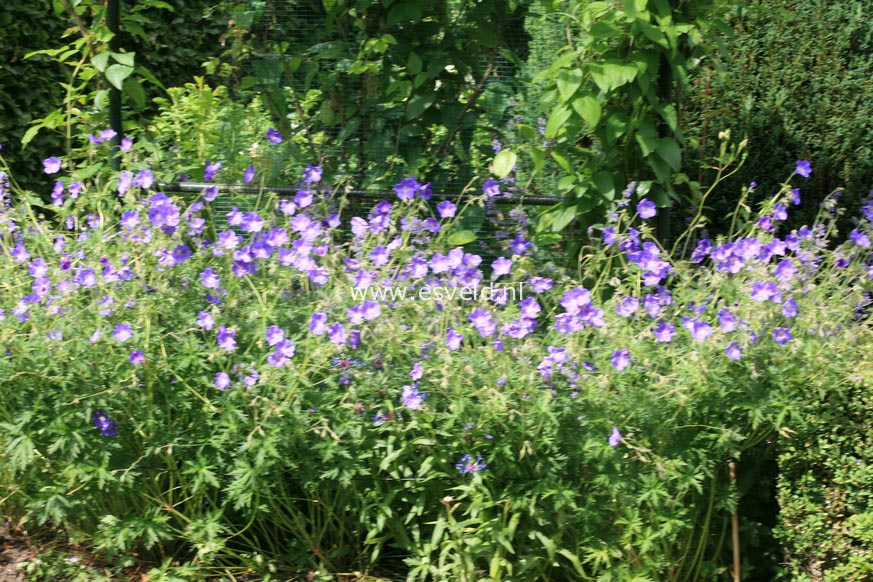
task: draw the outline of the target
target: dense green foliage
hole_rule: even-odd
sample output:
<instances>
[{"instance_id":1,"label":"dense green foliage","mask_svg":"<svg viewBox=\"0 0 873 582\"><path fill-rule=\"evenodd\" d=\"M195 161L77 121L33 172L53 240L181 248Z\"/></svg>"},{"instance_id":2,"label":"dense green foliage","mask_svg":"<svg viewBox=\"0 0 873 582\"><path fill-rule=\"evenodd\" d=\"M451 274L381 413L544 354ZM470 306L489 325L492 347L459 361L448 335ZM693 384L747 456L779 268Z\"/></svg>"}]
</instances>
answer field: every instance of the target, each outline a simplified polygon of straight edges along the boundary
<instances>
[{"instance_id":1,"label":"dense green foliage","mask_svg":"<svg viewBox=\"0 0 873 582\"><path fill-rule=\"evenodd\" d=\"M870 464L872 449L870 436L873 432L873 400L866 370L870 362L865 362L857 374L844 378L823 377L807 386L808 400L795 434L781 442L779 489L780 522L777 531L784 548L785 580L825 580L829 582L848 580L869 580L873 573L873 469Z\"/></svg>"},{"instance_id":2,"label":"dense green foliage","mask_svg":"<svg viewBox=\"0 0 873 582\"><path fill-rule=\"evenodd\" d=\"M407 175L427 175L438 189L463 186L474 174L474 167L484 165L482 148L489 154L492 135L505 124L509 98L517 89L513 86L515 61L526 46L522 37L523 4L510 0L459 1L455 0L342 0L326 2L313 0L289 4L269 0L225 3L235 28L230 32L236 39L210 66L234 94L244 99L255 87L276 128L299 148L297 158L317 162L353 177L358 188L379 181L382 188L390 187L393 179ZM475 142L477 131L484 136Z\"/></svg>"},{"instance_id":3,"label":"dense green foliage","mask_svg":"<svg viewBox=\"0 0 873 582\"><path fill-rule=\"evenodd\" d=\"M33 143L33 150L29 153L21 151L20 140L31 122L46 115L59 104L59 84L64 78L62 69L58 64L33 61L24 57L30 52L55 46L67 25L66 20L46 18L50 5L48 1L38 2L22 0L17 2L6 2L0 12L0 25L4 33L0 36L0 141L4 155L22 182L30 183L38 177L41 158L37 151L57 150L62 142L61 137L48 134L39 135ZM42 26L21 26L22 22L41 22Z\"/></svg>"},{"instance_id":4,"label":"dense green foliage","mask_svg":"<svg viewBox=\"0 0 873 582\"><path fill-rule=\"evenodd\" d=\"M817 212L817 204L838 187L846 190L846 204L855 207L873 185L873 25L869 17L869 3L859 0L828 2L817 0L750 0L743 2L724 2L723 14L734 34L727 40L728 54L722 61L724 70L712 67L698 75L684 97L683 127L690 139L689 166L718 150L717 132L727 128L750 139L750 158L731 184L737 189L756 180L761 198L768 196L778 187L779 177L799 157L811 159L816 170L800 218L807 220ZM724 196L713 205L712 216L720 215L734 206L731 196ZM705 181L705 175L694 176Z\"/></svg>"},{"instance_id":5,"label":"dense green foliage","mask_svg":"<svg viewBox=\"0 0 873 582\"><path fill-rule=\"evenodd\" d=\"M126 71L124 63L106 59L97 72L91 59L107 49L104 2L47 0L12 0L4 3L0 18L4 33L0 38L0 140L9 163L22 183L38 188L42 151L68 149L78 146L66 134L69 106L76 110L71 118L81 123L82 133L106 126L107 112L106 90L111 85L102 74L113 63L122 71ZM135 7L125 4L122 11L120 46L145 76L125 77L124 121L133 129L157 110L150 100L163 93L163 88L182 85L201 69L201 65L216 53L221 34L227 29L226 17L207 0L179 0L169 4L162 2L138 2ZM40 26L25 26L20 23L39 22ZM22 137L30 147L21 148ZM33 56L37 51L51 51ZM68 95L67 84L73 90Z\"/></svg>"},{"instance_id":6,"label":"dense green foliage","mask_svg":"<svg viewBox=\"0 0 873 582\"><path fill-rule=\"evenodd\" d=\"M563 15L561 36L568 40L533 79L547 82L540 98L547 121L544 128L545 145L532 127L520 126L522 137L534 141L532 152L535 167L542 168L549 154L562 170L556 185L566 202L543 217L543 226L559 233L574 219L584 227L601 221L611 203L631 181L639 181L640 195L650 195L661 208L680 201L693 203L698 187L681 174L683 138L675 102L674 84L682 88L687 82L689 66L704 57L714 44L709 38L708 3L687 3L675 9L668 0L629 0L621 3L574 1L545 2L549 9ZM680 199L674 186L682 182L686 194Z\"/></svg>"}]
</instances>

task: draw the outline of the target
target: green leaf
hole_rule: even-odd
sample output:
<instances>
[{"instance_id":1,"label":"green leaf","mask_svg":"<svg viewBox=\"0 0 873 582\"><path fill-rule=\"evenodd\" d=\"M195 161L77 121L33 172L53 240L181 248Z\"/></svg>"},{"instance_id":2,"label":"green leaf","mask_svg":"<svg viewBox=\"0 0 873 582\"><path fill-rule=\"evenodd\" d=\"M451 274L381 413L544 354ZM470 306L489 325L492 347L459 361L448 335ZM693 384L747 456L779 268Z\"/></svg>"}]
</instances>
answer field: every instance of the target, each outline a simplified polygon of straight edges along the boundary
<instances>
[{"instance_id":1,"label":"green leaf","mask_svg":"<svg viewBox=\"0 0 873 582\"><path fill-rule=\"evenodd\" d=\"M545 164L545 154L542 150L537 148L529 149L529 153L533 163L533 170L532 174L535 176L539 174L542 170Z\"/></svg>"},{"instance_id":2,"label":"green leaf","mask_svg":"<svg viewBox=\"0 0 873 582\"><path fill-rule=\"evenodd\" d=\"M22 148L23 150L31 140L32 141L39 131L43 126L41 125L36 125L27 129L23 136L21 140Z\"/></svg>"},{"instance_id":3,"label":"green leaf","mask_svg":"<svg viewBox=\"0 0 873 582\"><path fill-rule=\"evenodd\" d=\"M657 130L652 120L646 119L641 124L634 136L641 149L643 156L646 157L656 150L659 144Z\"/></svg>"},{"instance_id":4,"label":"green leaf","mask_svg":"<svg viewBox=\"0 0 873 582\"><path fill-rule=\"evenodd\" d=\"M123 65L131 67L135 66L134 64L135 56L135 52L121 53L111 52L112 56L115 61Z\"/></svg>"},{"instance_id":5,"label":"green leaf","mask_svg":"<svg viewBox=\"0 0 873 582\"><path fill-rule=\"evenodd\" d=\"M637 74L638 70L636 66L623 64L614 62L603 63L605 64L593 63L589 66L592 78L597 86L606 94L617 88L633 81Z\"/></svg>"},{"instance_id":6,"label":"green leaf","mask_svg":"<svg viewBox=\"0 0 873 582\"><path fill-rule=\"evenodd\" d=\"M604 141L607 147L613 147L618 140L624 135L627 130L629 121L627 115L620 111L608 115L605 119L602 131Z\"/></svg>"},{"instance_id":7,"label":"green leaf","mask_svg":"<svg viewBox=\"0 0 873 582\"><path fill-rule=\"evenodd\" d=\"M631 17L637 17L640 13L645 11L647 0L622 0L623 7L626 14Z\"/></svg>"},{"instance_id":8,"label":"green leaf","mask_svg":"<svg viewBox=\"0 0 873 582\"><path fill-rule=\"evenodd\" d=\"M108 81L116 88L120 90L122 89L124 80L132 74L134 70L134 67L118 64L113 64L106 69L105 74Z\"/></svg>"},{"instance_id":9,"label":"green leaf","mask_svg":"<svg viewBox=\"0 0 873 582\"><path fill-rule=\"evenodd\" d=\"M110 54L107 50L103 52L99 53L91 58L91 63L96 69L102 73L105 71Z\"/></svg>"},{"instance_id":10,"label":"green leaf","mask_svg":"<svg viewBox=\"0 0 873 582\"><path fill-rule=\"evenodd\" d=\"M538 132L532 127L528 125L523 124L516 125L517 130L518 128L519 134L525 139L534 140L538 139Z\"/></svg>"},{"instance_id":11,"label":"green leaf","mask_svg":"<svg viewBox=\"0 0 873 582\"><path fill-rule=\"evenodd\" d=\"M551 152L552 157L559 165L563 169L568 173L573 174L573 169L567 158L556 152Z\"/></svg>"},{"instance_id":12,"label":"green leaf","mask_svg":"<svg viewBox=\"0 0 873 582\"><path fill-rule=\"evenodd\" d=\"M618 37L621 33L615 25L609 22L600 19L589 28L588 32L593 38L610 39Z\"/></svg>"},{"instance_id":13,"label":"green leaf","mask_svg":"<svg viewBox=\"0 0 873 582\"><path fill-rule=\"evenodd\" d=\"M649 22L648 19L644 20L640 18L636 20L635 24L643 34L646 37L652 42L665 49L669 49L669 43L667 38L661 30Z\"/></svg>"},{"instance_id":14,"label":"green leaf","mask_svg":"<svg viewBox=\"0 0 873 582\"><path fill-rule=\"evenodd\" d=\"M517 163L517 155L510 150L504 149L495 156L492 166L492 173L499 178L504 178L510 174Z\"/></svg>"},{"instance_id":15,"label":"green leaf","mask_svg":"<svg viewBox=\"0 0 873 582\"><path fill-rule=\"evenodd\" d=\"M613 200L615 193L615 181L611 172L604 170L594 175L593 180L599 191L606 199Z\"/></svg>"},{"instance_id":16,"label":"green leaf","mask_svg":"<svg viewBox=\"0 0 873 582\"><path fill-rule=\"evenodd\" d=\"M576 206L561 206L557 212L555 212L551 220L551 228L552 232L560 232L576 218Z\"/></svg>"},{"instance_id":17,"label":"green leaf","mask_svg":"<svg viewBox=\"0 0 873 582\"><path fill-rule=\"evenodd\" d=\"M418 118L427 109L433 105L436 95L432 93L431 93L413 95L408 101L405 114L405 118L408 120Z\"/></svg>"},{"instance_id":18,"label":"green leaf","mask_svg":"<svg viewBox=\"0 0 873 582\"><path fill-rule=\"evenodd\" d=\"M133 78L129 78L125 80L123 85L124 91L127 95L134 103L137 109L141 109L145 107L146 101L146 94L139 81Z\"/></svg>"},{"instance_id":19,"label":"green leaf","mask_svg":"<svg viewBox=\"0 0 873 582\"><path fill-rule=\"evenodd\" d=\"M652 168L658 180L662 184L667 184L670 180L670 165L657 155L654 155L647 158L648 163Z\"/></svg>"},{"instance_id":20,"label":"green leaf","mask_svg":"<svg viewBox=\"0 0 873 582\"><path fill-rule=\"evenodd\" d=\"M669 138L661 138L658 142L656 153L667 162L674 172L678 172L681 167L681 151L676 140Z\"/></svg>"},{"instance_id":21,"label":"green leaf","mask_svg":"<svg viewBox=\"0 0 873 582\"><path fill-rule=\"evenodd\" d=\"M559 106L553 110L549 116L545 131L545 136L547 139L551 139L555 137L560 129L562 129L572 114L572 110L563 106Z\"/></svg>"},{"instance_id":22,"label":"green leaf","mask_svg":"<svg viewBox=\"0 0 873 582\"><path fill-rule=\"evenodd\" d=\"M407 69L411 74L416 75L422 71L423 64L421 58L414 52L410 52L408 56L407 63Z\"/></svg>"},{"instance_id":23,"label":"green leaf","mask_svg":"<svg viewBox=\"0 0 873 582\"><path fill-rule=\"evenodd\" d=\"M583 73L581 69L574 69L561 71L556 81L559 94L565 101L569 101L580 86L583 79Z\"/></svg>"},{"instance_id":24,"label":"green leaf","mask_svg":"<svg viewBox=\"0 0 873 582\"><path fill-rule=\"evenodd\" d=\"M447 239L449 244L453 246L462 246L474 242L477 238L476 234L472 231L468 230L461 230L452 233Z\"/></svg>"},{"instance_id":25,"label":"green leaf","mask_svg":"<svg viewBox=\"0 0 873 582\"><path fill-rule=\"evenodd\" d=\"M573 109L585 122L592 129L597 126L602 114L601 106L598 100L593 96L589 94L578 98L572 101L571 105Z\"/></svg>"}]
</instances>

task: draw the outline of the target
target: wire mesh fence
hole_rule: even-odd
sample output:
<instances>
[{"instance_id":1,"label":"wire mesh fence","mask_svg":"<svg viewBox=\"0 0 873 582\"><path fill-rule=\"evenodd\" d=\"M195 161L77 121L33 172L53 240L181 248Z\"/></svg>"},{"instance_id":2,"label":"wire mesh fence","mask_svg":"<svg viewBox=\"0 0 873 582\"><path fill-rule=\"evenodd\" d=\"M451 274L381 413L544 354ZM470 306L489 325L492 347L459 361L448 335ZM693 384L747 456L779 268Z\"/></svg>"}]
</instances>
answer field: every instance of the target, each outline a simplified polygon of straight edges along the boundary
<instances>
[{"instance_id":1,"label":"wire mesh fence","mask_svg":"<svg viewBox=\"0 0 873 582\"><path fill-rule=\"evenodd\" d=\"M511 11L499 0L470 3L459 0L383 0L370 2L342 0L241 0L231 9L231 38L239 42L224 62L230 98L236 104L220 114L218 141L225 145L222 153L226 167L242 168L256 155L265 159L262 135L266 124L283 136L282 146L272 147L266 181L272 191L294 193L295 174L306 162L322 165L334 183L340 184L358 212L366 213L377 200L391 197L394 183L410 174L431 183L437 199L456 197L471 183L476 191L488 173L488 164L516 123L537 124L536 96L520 79L549 54L554 34L536 2ZM508 221L509 210L520 203L534 208L558 203L561 199L546 195L526 196L509 180L502 188L515 194L499 200L496 215ZM218 214L247 203L244 197L255 195L260 189L239 184L220 187L222 194L215 207ZM500 218L477 223L480 250L493 249L501 231ZM184 184L172 187L190 193L203 188L202 184ZM483 15L494 27L482 31Z\"/></svg>"}]
</instances>

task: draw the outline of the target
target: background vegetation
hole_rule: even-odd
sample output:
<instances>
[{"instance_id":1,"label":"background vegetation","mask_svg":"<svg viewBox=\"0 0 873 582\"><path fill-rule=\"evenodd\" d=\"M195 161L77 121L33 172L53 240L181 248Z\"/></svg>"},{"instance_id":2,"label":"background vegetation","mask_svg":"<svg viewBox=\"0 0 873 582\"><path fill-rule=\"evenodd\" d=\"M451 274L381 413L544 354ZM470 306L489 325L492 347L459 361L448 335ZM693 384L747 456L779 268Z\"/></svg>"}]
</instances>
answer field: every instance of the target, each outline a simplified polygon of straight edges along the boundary
<instances>
[{"instance_id":1,"label":"background vegetation","mask_svg":"<svg viewBox=\"0 0 873 582\"><path fill-rule=\"evenodd\" d=\"M675 240L693 218L692 229L675 259L687 259L699 240L711 240L754 217L751 208L768 204L799 158L811 160L813 171L779 236L799 236L794 228L831 214L841 228L828 232L833 241L843 240L861 221L857 212L873 183L872 111L873 31L862 0L703 2L627 0L621 2L485 0L474 2L400 0L141 2L125 8L121 52L109 55L102 1L12 1L0 13L0 142L11 173L30 194L23 196L48 217L62 212L48 204L53 185L43 171L43 158L60 155L71 175L109 193L120 176L106 173L107 148L91 144L86 135L107 128L108 66L124 71L125 134L138 137L129 172L153 168L160 180L205 179L205 162L221 163L217 181L240 182L250 165L258 184L296 184L305 163L320 163L332 174L336 190L390 191L400 178L432 179L436 191L460 192L471 180L477 193L491 169L502 198L466 207L453 227L454 243L469 245L487 229L499 231L491 249L506 251L509 235L501 230L511 221L540 246L585 259L611 219L611 213L648 195L662 207L652 227L661 242ZM686 543L696 545L689 566L716 576L728 558L721 539L730 507L740 507L744 565L763 579L864 579L871 575L868 451L860 440L870 429L869 376L852 354L863 353L865 336L848 336L827 348L837 355L831 364L812 354L802 370L762 355L740 373L725 367L724 384L750 385L751 394L727 394L719 381L708 387L697 420L714 424L739 422L706 399L740 398L748 411L766 396L771 415L734 429L749 438L746 448L700 445L700 434L675 448L714 494L707 498L674 466L676 481L659 489L644 470L616 489L639 509L601 550L585 546L601 570L620 580L633 560L663 577L660 561ZM503 534L486 526L491 517L512 530L511 513L501 513L501 495L531 501L507 472L498 489L464 489L477 504L445 540L426 551L379 521L346 523L329 535L398 553L449 556L460 573L483 567L464 537L473 529L502 556ZM10 406L3 437L8 481L29 480L28 515L59 523L99 498L93 482L67 507L49 473L28 473L36 461L18 439L81 438L79 431L45 416L39 429ZM606 447L570 451L556 445L571 418L543 407L544 447L555 454L550 510L582 525L607 517L580 512L567 497L579 493L560 469L572 458L590 470L619 475ZM82 512L72 537L100 532L105 542L122 531L133 542L112 552L145 547L158 562L167 548L189 556L221 538L196 539L182 522L101 523ZM19 347L8 374L46 365L44 378L67 377L65 391L90 378L28 359L55 346L39 326L40 340L14 333L5 338ZM666 491L691 503L690 516L706 515L708 498L717 509L712 535L667 522L661 532L640 533L647 518L669 515ZM532 533L549 518L533 513L520 517L531 536L518 546L574 567L571 559ZM406 500L435 525L442 514L439 480L425 484ZM506 202L534 195L559 195L563 200L543 214L510 209ZM322 569L355 562L342 553L308 562L303 550L288 560ZM188 483L190 498L218 501L203 491L236 491L223 477L219 484ZM205 410L191 409L166 421L176 427L210 422ZM724 481L723 459L742 452L737 489ZM336 506L363 512L371 491L362 488ZM748 144L725 166L725 131ZM598 413L623 418L638 413L612 404L602 393ZM20 286L3 289L7 326L20 288L31 285L22 278ZM650 402L652 415L637 428L662 426L670 412ZM282 510L301 519L327 519L326 514L289 504ZM623 387L628 402L645 401L644 385L631 382ZM223 464L222 453L211 451L183 462ZM624 275L625 261L601 262L604 275ZM222 528L260 517L234 509ZM150 483L158 499L172 488L163 475ZM531 556L528 570L547 574L553 566ZM287 504L292 492L270 490L271 503ZM371 212L351 196L344 211ZM133 496L138 482L110 485ZM143 444L129 440L125 454L143 453ZM107 386L116 382L116 368L100 373ZM6 251L20 241L7 224ZM481 360L483 385L495 362ZM284 136L280 144L266 139L271 127ZM252 211L257 202L241 198L232 202ZM52 391L52 382L16 387ZM147 435L157 424L133 418ZM423 459L414 456L397 471L410 470ZM66 477L90 471L75 462ZM833 258L865 262L859 252ZM648 546L653 539L665 540L659 554ZM207 510L198 525L218 523ZM637 446L667 446L655 437ZM182 530L184 542L162 545ZM849 213L836 208L836 188ZM842 375L838 367L858 369L858 375ZM133 399L124 406L155 405ZM509 375L525 373L506 364Z\"/></svg>"}]
</instances>

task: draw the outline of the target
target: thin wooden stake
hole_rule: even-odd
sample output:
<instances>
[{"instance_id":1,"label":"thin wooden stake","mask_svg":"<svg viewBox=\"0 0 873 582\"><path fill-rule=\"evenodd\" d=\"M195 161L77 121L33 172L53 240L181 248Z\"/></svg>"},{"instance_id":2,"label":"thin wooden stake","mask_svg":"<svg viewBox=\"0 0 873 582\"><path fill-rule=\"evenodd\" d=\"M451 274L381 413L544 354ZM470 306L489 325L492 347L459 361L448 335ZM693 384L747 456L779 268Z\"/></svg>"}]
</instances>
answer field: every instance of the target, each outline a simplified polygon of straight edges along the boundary
<instances>
[{"instance_id":1,"label":"thin wooden stake","mask_svg":"<svg viewBox=\"0 0 873 582\"><path fill-rule=\"evenodd\" d=\"M733 567L732 578L734 582L740 582L741 578L741 564L739 540L738 508L735 508L732 514L731 520L733 555ZM729 475L731 483L735 486L736 480L736 464L734 460L729 460Z\"/></svg>"}]
</instances>

